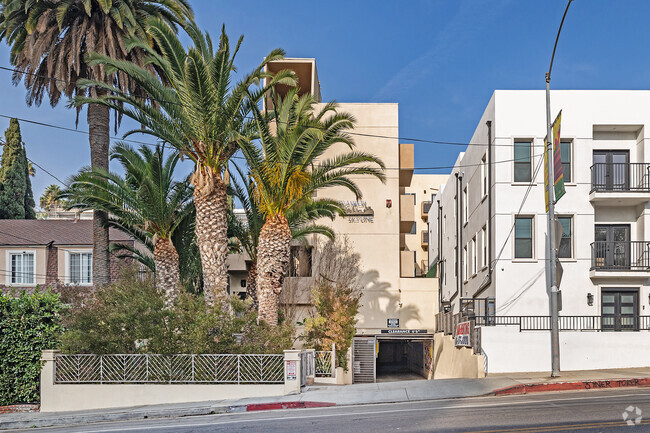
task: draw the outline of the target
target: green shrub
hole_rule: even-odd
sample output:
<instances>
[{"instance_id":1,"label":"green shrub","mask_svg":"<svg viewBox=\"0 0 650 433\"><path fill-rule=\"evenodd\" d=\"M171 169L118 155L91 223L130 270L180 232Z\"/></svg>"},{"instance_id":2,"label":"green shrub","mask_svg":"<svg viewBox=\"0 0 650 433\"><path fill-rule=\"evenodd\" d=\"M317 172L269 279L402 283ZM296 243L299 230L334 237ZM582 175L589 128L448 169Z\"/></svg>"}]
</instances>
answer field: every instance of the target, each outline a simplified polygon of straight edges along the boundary
<instances>
[{"instance_id":1,"label":"green shrub","mask_svg":"<svg viewBox=\"0 0 650 433\"><path fill-rule=\"evenodd\" d=\"M181 354L224 353L279 353L292 347L293 327L281 326L274 329L256 323L256 313L250 309L250 303L233 297L231 301L233 314L223 313L219 308L207 309L202 296L187 292L180 294L173 309L164 309L164 295L156 290L151 279L139 280L134 273L126 273L120 280L113 284L96 289L90 297L67 295L63 299L71 304L64 314L64 323L66 331L62 339L62 351L69 353L120 354L133 353Z\"/></svg>"},{"instance_id":2,"label":"green shrub","mask_svg":"<svg viewBox=\"0 0 650 433\"><path fill-rule=\"evenodd\" d=\"M41 293L38 289L34 294L23 292L6 295L0 294L0 405L34 402L39 401L39 384L42 350L57 348L62 330L59 313L61 306L59 296L48 290Z\"/></svg>"}]
</instances>

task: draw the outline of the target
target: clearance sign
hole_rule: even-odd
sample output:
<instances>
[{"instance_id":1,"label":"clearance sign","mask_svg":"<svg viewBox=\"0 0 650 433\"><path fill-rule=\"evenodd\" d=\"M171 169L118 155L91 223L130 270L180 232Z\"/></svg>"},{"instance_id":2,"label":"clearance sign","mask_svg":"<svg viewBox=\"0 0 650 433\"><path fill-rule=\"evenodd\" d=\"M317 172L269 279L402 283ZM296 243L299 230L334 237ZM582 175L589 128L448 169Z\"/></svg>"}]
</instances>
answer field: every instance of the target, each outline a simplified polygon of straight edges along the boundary
<instances>
[{"instance_id":1,"label":"clearance sign","mask_svg":"<svg viewBox=\"0 0 650 433\"><path fill-rule=\"evenodd\" d=\"M471 327L469 321L465 322L461 322L456 325L456 329L455 346L460 346L471 347L470 338L470 331Z\"/></svg>"}]
</instances>

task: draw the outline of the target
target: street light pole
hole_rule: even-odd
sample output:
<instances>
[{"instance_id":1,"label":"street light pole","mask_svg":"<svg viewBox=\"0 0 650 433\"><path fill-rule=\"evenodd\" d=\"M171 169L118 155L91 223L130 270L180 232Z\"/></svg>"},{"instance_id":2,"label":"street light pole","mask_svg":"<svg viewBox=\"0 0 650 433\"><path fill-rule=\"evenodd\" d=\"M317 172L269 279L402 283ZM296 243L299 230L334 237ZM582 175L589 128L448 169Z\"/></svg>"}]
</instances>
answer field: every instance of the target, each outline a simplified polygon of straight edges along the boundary
<instances>
[{"instance_id":1,"label":"street light pole","mask_svg":"<svg viewBox=\"0 0 650 433\"><path fill-rule=\"evenodd\" d=\"M568 2L558 31L548 71L545 75L546 85L546 111L547 135L546 144L548 180L547 184L548 204L548 235L549 245L548 262L550 269L550 279L549 283L550 287L551 327L552 377L560 376L559 324L559 314L558 309L559 299L559 294L557 282L557 272L556 265L557 257L555 213L554 207L555 203L554 187L553 138L552 133L550 99L550 88L551 72L556 49L562 27L569 7L573 0L568 0Z\"/></svg>"}]
</instances>

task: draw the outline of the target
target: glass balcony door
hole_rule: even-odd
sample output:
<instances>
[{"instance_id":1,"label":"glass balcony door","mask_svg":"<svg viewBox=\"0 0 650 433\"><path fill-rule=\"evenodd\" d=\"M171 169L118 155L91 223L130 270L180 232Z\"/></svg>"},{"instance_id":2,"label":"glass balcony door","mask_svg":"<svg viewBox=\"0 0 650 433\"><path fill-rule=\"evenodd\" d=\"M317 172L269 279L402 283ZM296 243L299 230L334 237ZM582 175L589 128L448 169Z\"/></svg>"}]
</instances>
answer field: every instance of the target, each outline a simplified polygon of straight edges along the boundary
<instances>
[{"instance_id":1,"label":"glass balcony door","mask_svg":"<svg viewBox=\"0 0 650 433\"><path fill-rule=\"evenodd\" d=\"M592 181L594 189L598 191L624 191L629 190L629 151L619 150L598 150L593 152L593 160L594 168Z\"/></svg>"},{"instance_id":2,"label":"glass balcony door","mask_svg":"<svg viewBox=\"0 0 650 433\"><path fill-rule=\"evenodd\" d=\"M625 269L630 267L630 225L595 225L595 239L594 248L595 268L618 269Z\"/></svg>"}]
</instances>

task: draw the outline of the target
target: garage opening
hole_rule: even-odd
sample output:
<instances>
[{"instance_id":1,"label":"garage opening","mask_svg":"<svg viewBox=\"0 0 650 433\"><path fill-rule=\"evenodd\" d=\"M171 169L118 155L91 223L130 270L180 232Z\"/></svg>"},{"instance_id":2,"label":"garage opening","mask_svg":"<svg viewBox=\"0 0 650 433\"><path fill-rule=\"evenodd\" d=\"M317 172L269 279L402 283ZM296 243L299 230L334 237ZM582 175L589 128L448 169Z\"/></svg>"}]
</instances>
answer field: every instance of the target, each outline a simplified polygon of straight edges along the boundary
<instances>
[{"instance_id":1,"label":"garage opening","mask_svg":"<svg viewBox=\"0 0 650 433\"><path fill-rule=\"evenodd\" d=\"M423 340L411 339L378 339L378 352L376 360L376 378L377 382L412 380L422 380L426 379L425 365L425 350Z\"/></svg>"}]
</instances>

